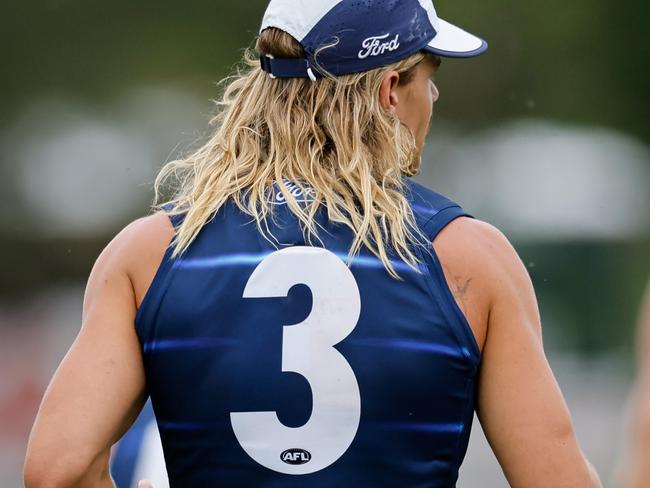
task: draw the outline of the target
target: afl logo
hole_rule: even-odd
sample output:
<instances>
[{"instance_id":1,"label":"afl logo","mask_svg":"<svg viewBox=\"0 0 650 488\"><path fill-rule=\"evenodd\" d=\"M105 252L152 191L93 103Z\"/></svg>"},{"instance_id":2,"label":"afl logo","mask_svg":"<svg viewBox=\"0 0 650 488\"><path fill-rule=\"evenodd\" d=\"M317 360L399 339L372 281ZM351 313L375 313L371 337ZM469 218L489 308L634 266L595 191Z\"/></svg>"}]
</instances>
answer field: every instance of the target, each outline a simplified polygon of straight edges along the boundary
<instances>
[{"instance_id":1,"label":"afl logo","mask_svg":"<svg viewBox=\"0 0 650 488\"><path fill-rule=\"evenodd\" d=\"M283 462L287 464L294 465L300 465L308 463L311 459L311 454L306 450L298 448L291 448L293 449L288 449L283 452L280 457Z\"/></svg>"}]
</instances>

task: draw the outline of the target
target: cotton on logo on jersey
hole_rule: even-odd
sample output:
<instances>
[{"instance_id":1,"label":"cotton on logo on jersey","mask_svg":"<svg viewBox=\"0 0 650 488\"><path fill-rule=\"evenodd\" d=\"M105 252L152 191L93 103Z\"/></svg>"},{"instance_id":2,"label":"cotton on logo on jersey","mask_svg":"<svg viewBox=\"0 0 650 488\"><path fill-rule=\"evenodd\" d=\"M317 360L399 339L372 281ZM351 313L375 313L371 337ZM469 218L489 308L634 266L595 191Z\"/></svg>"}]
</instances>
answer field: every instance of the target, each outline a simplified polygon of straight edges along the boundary
<instances>
[{"instance_id":1,"label":"cotton on logo on jersey","mask_svg":"<svg viewBox=\"0 0 650 488\"><path fill-rule=\"evenodd\" d=\"M387 51L389 52L397 50L400 46L398 33L392 40L387 40L392 34L388 33L383 35L370 37L364 40L362 43L363 50L359 51L358 55L359 59L365 59L383 54Z\"/></svg>"},{"instance_id":2,"label":"cotton on logo on jersey","mask_svg":"<svg viewBox=\"0 0 650 488\"><path fill-rule=\"evenodd\" d=\"M287 464L296 465L300 465L305 464L311 460L311 454L307 450L296 448L284 450L281 455L281 460Z\"/></svg>"}]
</instances>

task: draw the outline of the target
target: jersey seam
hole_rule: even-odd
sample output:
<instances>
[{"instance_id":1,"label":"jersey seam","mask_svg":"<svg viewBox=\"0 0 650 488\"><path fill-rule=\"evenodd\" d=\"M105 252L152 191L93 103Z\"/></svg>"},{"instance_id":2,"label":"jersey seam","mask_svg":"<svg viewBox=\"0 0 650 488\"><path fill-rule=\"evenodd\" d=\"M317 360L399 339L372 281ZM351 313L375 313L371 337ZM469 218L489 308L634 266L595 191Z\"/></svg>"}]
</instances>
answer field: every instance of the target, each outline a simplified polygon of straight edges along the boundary
<instances>
[{"instance_id":1,"label":"jersey seam","mask_svg":"<svg viewBox=\"0 0 650 488\"><path fill-rule=\"evenodd\" d=\"M441 292L444 296L440 298L445 302L442 306L446 305L445 310L457 324L462 330L462 337L458 337L461 332L451 328L456 338L462 342L468 342L474 353L476 360L472 361L477 369L480 362L481 354L478 344L467 318L460 308L452 292L443 270L442 265L432 245L431 253L432 263L435 269L432 270L428 262L427 265L430 273L436 273L442 289ZM432 276L427 277L432 280ZM460 340L465 338L465 341Z\"/></svg>"},{"instance_id":2,"label":"jersey seam","mask_svg":"<svg viewBox=\"0 0 650 488\"><path fill-rule=\"evenodd\" d=\"M421 226L422 230L426 232L428 225L442 213L447 210L454 208L462 209L459 205L455 204L451 204L438 210L439 209L435 209L437 210L436 214L428 218ZM427 235L428 240L434 240L432 239L436 236L431 236Z\"/></svg>"},{"instance_id":3,"label":"jersey seam","mask_svg":"<svg viewBox=\"0 0 650 488\"><path fill-rule=\"evenodd\" d=\"M463 342L464 342L450 321L457 324L460 318L454 313L453 308L445 299L435 292L432 274L437 271L431 269L431 267L425 258L425 264L428 271L423 278L425 282L428 293L431 299L439 306L447 320L447 327L455 339L459 353L469 361L475 372L478 366L478 361L464 353ZM447 287L449 286L445 282L440 285ZM463 323L457 325L460 325L464 327Z\"/></svg>"},{"instance_id":4,"label":"jersey seam","mask_svg":"<svg viewBox=\"0 0 650 488\"><path fill-rule=\"evenodd\" d=\"M151 311L152 303L157 297L158 309L167 291L174 269L171 256L174 248L174 240L172 239L165 250L165 252L152 281L149 286L139 306L134 319L134 326L142 348L144 349L145 342L143 322L149 322L150 328L152 324ZM176 227L175 218L167 213L167 216L174 227Z\"/></svg>"},{"instance_id":5,"label":"jersey seam","mask_svg":"<svg viewBox=\"0 0 650 488\"><path fill-rule=\"evenodd\" d=\"M458 334L452 324L455 320L454 317L450 317L449 310L445 305L441 297L434 291L431 273L432 271L425 257L425 262L427 269L426 276L423 277L429 295L433 302L438 304L443 314L448 329L454 338L458 351L468 362L471 368L470 374L466 379L466 385L473 382L477 369L477 363L464 353L462 343ZM467 409L470 402L468 398L465 403L459 416L459 422L463 425L463 429L456 434L454 444L454 456L456 469L449 476L450 486L456 486L453 482L454 477L458 478L458 472L460 467L458 463L461 443L465 433L466 423ZM466 395L469 388L465 385Z\"/></svg>"},{"instance_id":6,"label":"jersey seam","mask_svg":"<svg viewBox=\"0 0 650 488\"><path fill-rule=\"evenodd\" d=\"M420 257L424 262L428 271L424 277L430 297L439 305L445 316L452 323L448 323L448 328L457 342L459 352L468 358L476 371L480 363L481 355L480 349L467 319L459 307L452 293L443 271L442 266L433 246L433 242L429 242L427 248L421 250ZM459 213L443 223L441 230L454 220L467 215L459 205L453 204L442 209L439 213L432 217L422 226L422 230L426 232L425 226L429 224L443 212L452 209L458 209ZM465 354L464 343L472 349L473 354ZM437 236L427 235L427 240L432 241ZM436 291L435 282L439 282L441 290ZM458 326L464 331L457 331ZM458 325L455 328L452 324Z\"/></svg>"}]
</instances>

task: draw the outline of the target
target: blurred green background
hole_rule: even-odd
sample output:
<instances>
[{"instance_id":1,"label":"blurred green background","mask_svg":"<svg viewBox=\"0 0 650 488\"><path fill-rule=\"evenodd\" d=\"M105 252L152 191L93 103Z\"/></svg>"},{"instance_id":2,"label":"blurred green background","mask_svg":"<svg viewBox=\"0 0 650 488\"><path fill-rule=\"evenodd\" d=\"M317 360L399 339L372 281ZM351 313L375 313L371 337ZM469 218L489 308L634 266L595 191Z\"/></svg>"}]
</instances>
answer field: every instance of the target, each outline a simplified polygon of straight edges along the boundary
<instances>
[{"instance_id":1,"label":"blurred green background","mask_svg":"<svg viewBox=\"0 0 650 488\"><path fill-rule=\"evenodd\" d=\"M92 3L64 0L17 2L3 8L3 28L0 32L4 76L0 77L0 130L4 132L0 173L3 193L1 243L4 255L16 256L0 278L0 294L17 299L59 280L83 280L100 246L130 218L146 213L150 186L140 188L141 201L90 237L60 234L44 239L38 231L39 213L30 206L30 195L15 186L17 167L15 152L61 129L71 115L65 112L60 122L49 120L68 104L89 118L119 123L127 96L151 87L192 96L199 110L174 121L174 110L164 110L164 94L139 108L156 112L132 114L151 132L160 128L159 165L170 158L179 142L184 148L204 133L212 107L208 100L217 96L215 82L229 73L241 56L242 48L253 43L266 2L262 1L236 2L195 1L187 2L151 1ZM647 152L641 157L648 166L649 54L647 3L638 0L616 5L604 1L586 0L514 3L498 2L437 1L439 14L490 40L490 52L473 61L445 60L438 82L442 95L435 115L463 137L515 120L536 119L610 130L633 139ZM531 272L542 293L565 297L571 319L565 342L585 353L629 345L635 305L650 268L650 220L647 207L627 209L646 218L642 231L606 239L572 236L570 242L530 243L518 247L524 260L539 263ZM42 110L32 128L16 123L30 111L37 110L40 102ZM24 266L34 254L43 257L37 266ZM153 162L131 160L123 170ZM63 170L74 170L74 165L61 168L60 178L70 178ZM468 208L480 218L482 208ZM139 183L150 183L152 171ZM79 207L87 205L80 194ZM548 177L563 178L561 172Z\"/></svg>"},{"instance_id":2,"label":"blurred green background","mask_svg":"<svg viewBox=\"0 0 650 488\"><path fill-rule=\"evenodd\" d=\"M620 398L609 410L620 411L632 373L635 319L643 288L650 274L650 137L648 122L650 59L647 1L632 0L619 4L598 0L527 2L440 0L435 3L439 15L489 40L489 53L474 60L445 60L437 81L441 93L420 178L427 185L460 201L470 212L502 229L514 242L536 285L550 355L557 358L557 375L569 383L596 364L614 373L606 390ZM43 387L79 325L82 286L100 249L129 221L148 212L153 178L162 164L205 137L219 90L215 83L230 72L255 37L266 2L148 1L83 2L71 0L13 2L2 7L0 101L0 250L5 257L0 278L0 361L3 371L18 371L29 356L35 364L24 374L4 375L0 389L0 418L23 420L12 445L22 445ZM0 465L0 474L14 472L17 468ZM55 344L44 353L43 342Z\"/></svg>"}]
</instances>

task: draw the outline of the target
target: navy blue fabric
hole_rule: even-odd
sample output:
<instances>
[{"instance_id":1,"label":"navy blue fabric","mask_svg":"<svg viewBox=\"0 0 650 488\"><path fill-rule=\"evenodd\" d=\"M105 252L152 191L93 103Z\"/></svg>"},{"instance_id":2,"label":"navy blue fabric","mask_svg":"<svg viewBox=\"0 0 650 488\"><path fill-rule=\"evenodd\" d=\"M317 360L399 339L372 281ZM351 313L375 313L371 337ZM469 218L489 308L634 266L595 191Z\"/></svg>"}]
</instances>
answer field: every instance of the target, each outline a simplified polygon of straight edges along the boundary
<instances>
[{"instance_id":1,"label":"navy blue fabric","mask_svg":"<svg viewBox=\"0 0 650 488\"><path fill-rule=\"evenodd\" d=\"M330 74L339 75L365 71L396 62L420 51L435 37L436 33L429 19L426 11L417 0L376 0L374 1L344 1L336 5L312 30L301 42L306 52L314 56L315 66L323 66ZM387 37L379 40L380 44L394 40L400 46L394 50L386 50L380 54L360 58L360 53L367 51L362 47L364 40L383 35Z\"/></svg>"},{"instance_id":2,"label":"navy blue fabric","mask_svg":"<svg viewBox=\"0 0 650 488\"><path fill-rule=\"evenodd\" d=\"M311 68L316 77L320 77L319 66L328 73L336 76L366 71L399 61L423 49L435 37L436 32L425 10L418 0L368 0L364 1L343 1L330 10L310 32L300 41L308 57L307 64L304 59L261 60L261 68L279 78L309 77L307 69ZM364 41L372 43L373 37L378 39L373 52L364 47ZM384 43L386 48L380 49Z\"/></svg>"},{"instance_id":3,"label":"navy blue fabric","mask_svg":"<svg viewBox=\"0 0 650 488\"><path fill-rule=\"evenodd\" d=\"M262 69L267 72L278 78L304 78L309 77L309 70L311 69L312 77L317 78L322 77L318 71L311 66L309 60L305 59L293 59L285 58L277 59L267 56L260 56L260 60Z\"/></svg>"},{"instance_id":4,"label":"navy blue fabric","mask_svg":"<svg viewBox=\"0 0 650 488\"><path fill-rule=\"evenodd\" d=\"M392 279L379 260L365 250L349 266L361 293L361 314L355 330L336 347L354 370L361 396L361 419L355 439L345 453L332 465L313 474L294 476L277 473L254 462L238 443L230 423L230 412L275 411L286 426L299 427L308 421L313 403L309 383L297 373L282 373L281 362L283 324L297 324L311 312L311 291L304 285L294 286L285 298L242 299L244 287L256 266L276 248L259 233L254 223L231 204L226 204L202 230L183 257L171 261L169 249L135 319L141 344L148 386L159 425L171 486L331 487L336 485L370 487L454 487L466 449L474 411L476 383L480 354L470 328L454 300L432 246L422 246L420 269L414 270L392 257L401 280ZM420 227L430 242L451 221L467 214L456 203L409 180L406 190ZM288 208L280 203L270 229L282 247L306 245L302 231ZM322 246L345 259L352 239L351 230L328 221L323 210L315 217L322 228Z\"/></svg>"},{"instance_id":5,"label":"navy blue fabric","mask_svg":"<svg viewBox=\"0 0 650 488\"><path fill-rule=\"evenodd\" d=\"M154 419L154 415L151 402L147 402L144 407L141 413L125 436L119 442L111 458L110 468L112 476L117 488L132 488L140 480L134 480L134 473L137 462L140 455L144 433L147 427Z\"/></svg>"}]
</instances>

